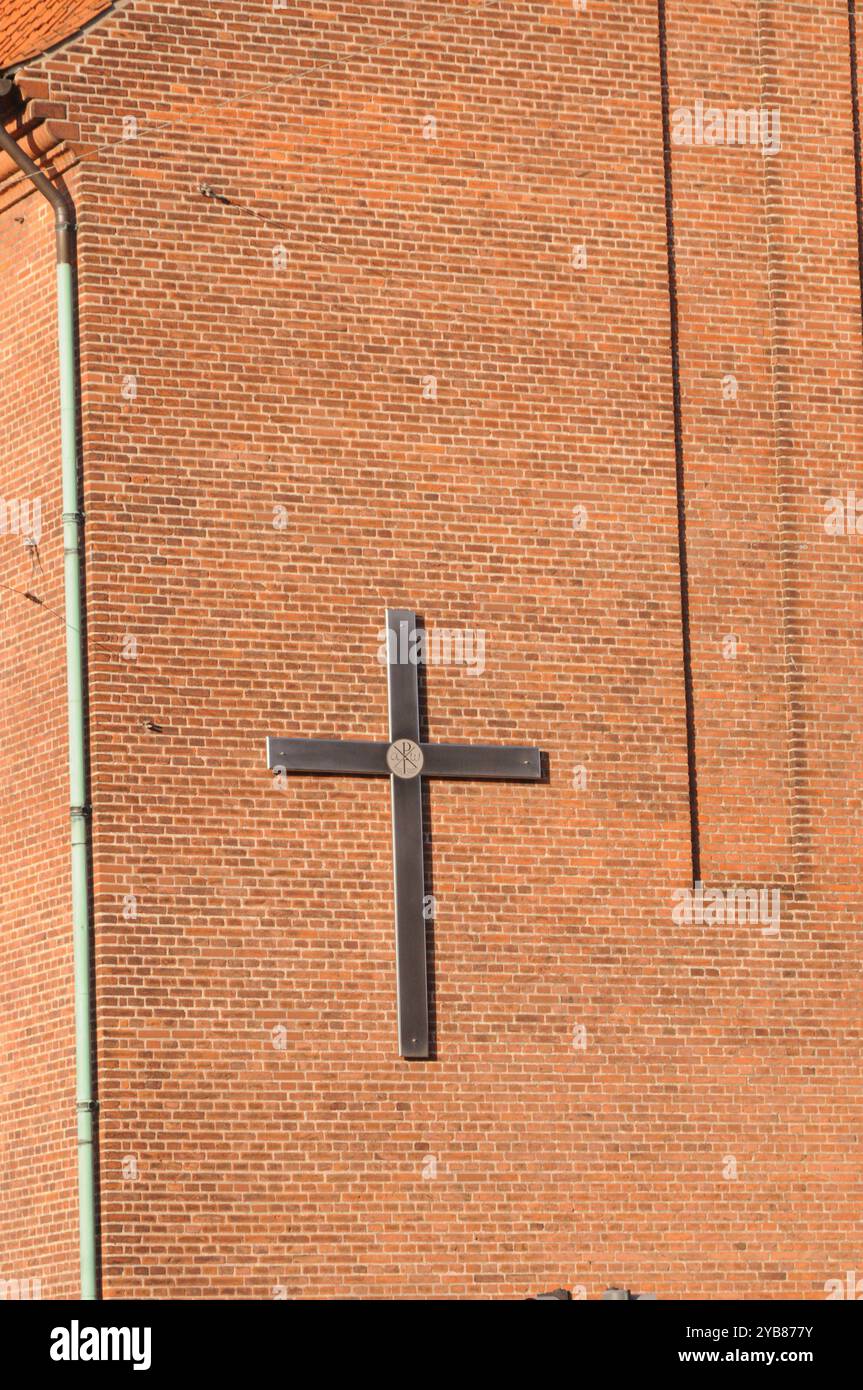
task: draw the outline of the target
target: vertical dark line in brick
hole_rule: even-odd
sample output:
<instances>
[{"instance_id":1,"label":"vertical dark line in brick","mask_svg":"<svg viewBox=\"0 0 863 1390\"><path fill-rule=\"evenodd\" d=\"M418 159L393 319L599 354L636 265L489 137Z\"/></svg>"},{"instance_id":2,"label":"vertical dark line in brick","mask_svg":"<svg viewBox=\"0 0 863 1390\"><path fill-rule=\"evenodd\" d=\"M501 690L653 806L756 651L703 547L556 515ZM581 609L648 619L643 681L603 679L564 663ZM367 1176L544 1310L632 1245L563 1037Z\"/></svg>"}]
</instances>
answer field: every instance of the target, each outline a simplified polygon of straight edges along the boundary
<instances>
[{"instance_id":1,"label":"vertical dark line in brick","mask_svg":"<svg viewBox=\"0 0 863 1390\"><path fill-rule=\"evenodd\" d=\"M861 300L861 331L863 331L863 145L861 145L861 126L859 93L856 0L848 0L849 49L850 53L850 77L853 135L856 209L858 244L858 266Z\"/></svg>"},{"instance_id":2,"label":"vertical dark line in brick","mask_svg":"<svg viewBox=\"0 0 863 1390\"><path fill-rule=\"evenodd\" d=\"M776 503L779 538L781 613L788 749L788 799L794 883L798 895L811 869L811 815L807 797L808 773L805 686L802 647L802 608L800 596L800 551L794 495L799 485L794 455L794 427L790 347L793 329L788 306L788 279L782 173L778 155L762 156L764 228L770 325L770 365L777 488ZM755 17L760 106L778 106L780 83L771 4L758 0Z\"/></svg>"},{"instance_id":3,"label":"vertical dark line in brick","mask_svg":"<svg viewBox=\"0 0 863 1390\"><path fill-rule=\"evenodd\" d=\"M696 749L696 734L690 626L690 609L682 409L680 374L678 299L674 221L669 84L668 77L666 11L665 0L658 0L659 53L663 138L664 180L674 422L679 571L680 581L683 667L685 703L692 873L694 882L701 880L701 864Z\"/></svg>"}]
</instances>

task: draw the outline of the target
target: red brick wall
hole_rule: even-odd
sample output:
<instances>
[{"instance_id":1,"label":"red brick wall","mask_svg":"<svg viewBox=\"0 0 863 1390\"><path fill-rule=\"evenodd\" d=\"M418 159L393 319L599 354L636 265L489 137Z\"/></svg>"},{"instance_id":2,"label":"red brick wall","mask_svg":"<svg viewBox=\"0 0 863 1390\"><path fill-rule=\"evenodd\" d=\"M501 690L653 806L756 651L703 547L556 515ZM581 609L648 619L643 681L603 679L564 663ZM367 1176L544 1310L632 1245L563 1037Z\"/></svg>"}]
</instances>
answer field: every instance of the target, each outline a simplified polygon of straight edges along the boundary
<instances>
[{"instance_id":1,"label":"red brick wall","mask_svg":"<svg viewBox=\"0 0 863 1390\"><path fill-rule=\"evenodd\" d=\"M77 1277L76 1165L71 913L69 882L69 831L63 595L53 217L44 201L28 198L8 206L0 217L0 282L3 286L3 330L0 334L0 395L3 439L0 526L0 610L3 650L0 666L0 794L3 806L3 848L0 857L0 1110L0 1297L26 1294L56 1297L74 1288ZM38 542L38 560L24 545L29 535ZM42 606L23 596L30 591Z\"/></svg>"},{"instance_id":2,"label":"red brick wall","mask_svg":"<svg viewBox=\"0 0 863 1390\"><path fill-rule=\"evenodd\" d=\"M860 308L846 6L667 4L668 104L780 105L782 150L675 148L672 165L701 863L708 886L782 887L781 935L750 925L674 924L671 907L691 870L657 4L369 4L169 7L133 2L49 64L53 87L96 152L80 166L80 258L93 731L96 936L104 1291L108 1297L511 1296L562 1283L596 1296L611 1282L669 1297L813 1297L859 1262L857 776L854 768L857 542L823 532L823 498L853 481L860 422ZM429 625L486 631L485 674L435 666L426 673L430 738L538 744L550 757L548 786L437 784L430 789L436 1060L410 1065L396 1058L388 795L383 784L312 777L274 791L264 766L265 735L383 737L387 695L376 648L385 605L415 606ZM738 401L721 401L726 374L738 377Z\"/></svg>"}]
</instances>

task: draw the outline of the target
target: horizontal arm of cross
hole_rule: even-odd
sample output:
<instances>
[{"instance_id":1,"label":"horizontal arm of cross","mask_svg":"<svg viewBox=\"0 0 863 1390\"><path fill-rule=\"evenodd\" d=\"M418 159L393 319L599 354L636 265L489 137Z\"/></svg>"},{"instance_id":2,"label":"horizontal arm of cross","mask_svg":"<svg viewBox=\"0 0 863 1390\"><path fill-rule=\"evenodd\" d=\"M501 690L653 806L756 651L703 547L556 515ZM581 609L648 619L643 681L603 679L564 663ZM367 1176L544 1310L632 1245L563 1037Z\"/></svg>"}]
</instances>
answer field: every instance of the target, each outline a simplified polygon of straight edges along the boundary
<instances>
[{"instance_id":1,"label":"horizontal arm of cross","mask_svg":"<svg viewBox=\"0 0 863 1390\"><path fill-rule=\"evenodd\" d=\"M386 760L389 744L382 742L338 740L315 740L268 738L267 743L268 768L292 773L331 774L354 776L389 776L391 771ZM423 759L422 776L435 778L519 780L539 780L541 776L540 750L526 747L432 744L420 743Z\"/></svg>"},{"instance_id":2,"label":"horizontal arm of cross","mask_svg":"<svg viewBox=\"0 0 863 1390\"><path fill-rule=\"evenodd\" d=\"M364 741L286 739L269 737L267 741L267 766L272 771L281 770L298 773L390 776L390 770L385 761L389 743Z\"/></svg>"},{"instance_id":3,"label":"horizontal arm of cross","mask_svg":"<svg viewBox=\"0 0 863 1390\"><path fill-rule=\"evenodd\" d=\"M539 780L542 774L540 750L528 747L432 744L420 743L424 759L423 776L438 778L493 779L506 780Z\"/></svg>"}]
</instances>

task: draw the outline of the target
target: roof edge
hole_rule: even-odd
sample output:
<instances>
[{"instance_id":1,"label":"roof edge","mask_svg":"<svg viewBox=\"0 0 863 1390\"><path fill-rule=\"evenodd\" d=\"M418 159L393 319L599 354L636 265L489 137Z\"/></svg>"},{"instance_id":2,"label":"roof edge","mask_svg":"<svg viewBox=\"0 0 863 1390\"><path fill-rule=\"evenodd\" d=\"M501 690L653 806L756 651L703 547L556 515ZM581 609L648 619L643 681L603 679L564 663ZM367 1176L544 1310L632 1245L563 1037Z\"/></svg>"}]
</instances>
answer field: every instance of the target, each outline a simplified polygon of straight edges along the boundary
<instances>
[{"instance_id":1,"label":"roof edge","mask_svg":"<svg viewBox=\"0 0 863 1390\"><path fill-rule=\"evenodd\" d=\"M13 62L0 68L0 77L12 77L23 68L32 66L52 57L63 49L79 40L101 24L111 19L129 4L131 0L111 0L104 9L69 34L44 49L17 59Z\"/></svg>"}]
</instances>

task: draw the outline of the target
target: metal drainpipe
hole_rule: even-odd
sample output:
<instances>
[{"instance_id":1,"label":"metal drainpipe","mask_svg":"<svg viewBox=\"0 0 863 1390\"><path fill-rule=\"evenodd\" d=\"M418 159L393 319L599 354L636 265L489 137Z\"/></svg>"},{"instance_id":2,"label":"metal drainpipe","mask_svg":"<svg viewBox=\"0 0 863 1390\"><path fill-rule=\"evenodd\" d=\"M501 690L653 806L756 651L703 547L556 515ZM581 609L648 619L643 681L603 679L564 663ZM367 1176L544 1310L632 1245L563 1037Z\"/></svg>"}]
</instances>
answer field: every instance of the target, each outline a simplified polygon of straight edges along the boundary
<instances>
[{"instance_id":1,"label":"metal drainpipe","mask_svg":"<svg viewBox=\"0 0 863 1390\"><path fill-rule=\"evenodd\" d=\"M72 200L54 186L9 134L0 119L0 144L54 209L57 253L57 306L59 353L62 496L70 802L71 816L71 869L75 1027L80 1269L81 1299L97 1299L94 1124L93 1069L91 1051L89 840L88 782L85 749L83 627L80 552L80 529L83 518L79 510L77 421L79 397L75 347L75 291L73 273L75 218ZM12 90L13 83L5 78L0 80L0 98Z\"/></svg>"}]
</instances>

